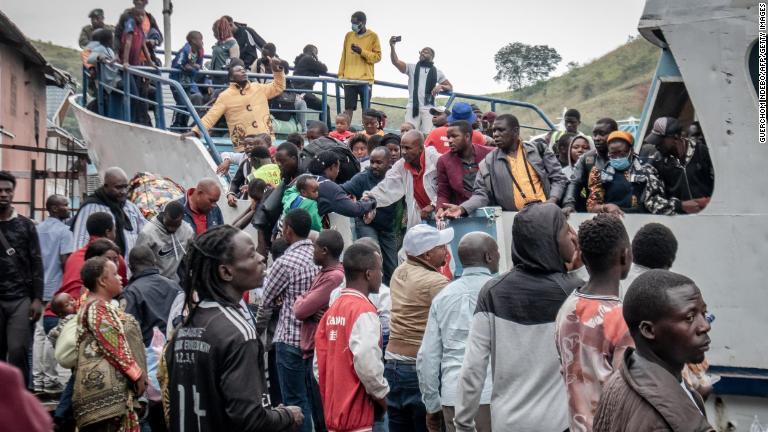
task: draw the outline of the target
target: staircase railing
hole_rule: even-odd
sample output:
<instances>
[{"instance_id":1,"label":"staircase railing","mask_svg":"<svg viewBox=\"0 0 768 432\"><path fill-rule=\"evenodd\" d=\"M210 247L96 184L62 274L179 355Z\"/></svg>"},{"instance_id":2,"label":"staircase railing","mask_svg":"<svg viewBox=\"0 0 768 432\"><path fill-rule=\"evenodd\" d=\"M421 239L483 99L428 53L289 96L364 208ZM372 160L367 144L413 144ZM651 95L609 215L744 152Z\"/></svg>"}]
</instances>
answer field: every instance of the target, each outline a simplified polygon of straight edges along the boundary
<instances>
[{"instance_id":1,"label":"staircase railing","mask_svg":"<svg viewBox=\"0 0 768 432\"><path fill-rule=\"evenodd\" d=\"M135 120L131 111L152 107L155 128L177 132L189 130L194 125L200 132L200 138L216 164L221 163L221 157L209 132L227 132L226 128L204 128L199 113L210 106L197 106L192 103L185 88L194 85L207 92L228 87L226 71L200 70L197 75L199 79L194 83L183 83L169 78L169 74L179 70L168 68L140 67L98 63L95 72L95 76L91 77L87 70L83 69L83 104L89 101L89 88L92 92L91 100L95 100L97 112L102 115L130 122ZM322 122L329 122L329 95L335 96L336 114L342 112L343 85L360 85L363 89L363 110L373 106L385 106L403 110L407 107L370 100L366 81L340 79L332 74L320 77L286 76L286 93L314 93L322 102L322 109L269 109L273 113L300 113L317 115ZM523 124L519 127L542 131L552 130L556 127L536 105L527 102L455 92L441 94L448 98L444 105L450 107L457 99L489 103L493 112L501 105L511 106L533 110L544 123L546 128ZM191 125L179 127L167 126L165 113L168 112L190 116ZM121 82L114 84L101 79L107 66L121 75ZM383 81L375 81L374 86L406 90L408 85ZM294 89L292 83L311 83L320 85L320 90ZM249 80L270 80L274 78L271 74L247 73ZM164 89L168 89L177 96L177 102L170 104L164 101ZM119 105L108 99L119 94ZM154 88L154 98L149 96L148 88ZM134 104L147 104L138 108Z\"/></svg>"}]
</instances>

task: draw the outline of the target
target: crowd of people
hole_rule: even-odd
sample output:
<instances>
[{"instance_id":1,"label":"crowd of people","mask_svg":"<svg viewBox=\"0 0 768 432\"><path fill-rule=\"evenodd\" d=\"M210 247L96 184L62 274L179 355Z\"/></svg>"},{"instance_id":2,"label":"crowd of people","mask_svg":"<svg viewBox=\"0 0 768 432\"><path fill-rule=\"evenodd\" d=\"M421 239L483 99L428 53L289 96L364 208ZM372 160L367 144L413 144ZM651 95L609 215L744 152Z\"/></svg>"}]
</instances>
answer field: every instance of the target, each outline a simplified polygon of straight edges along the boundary
<instances>
[{"instance_id":1,"label":"crowd of people","mask_svg":"<svg viewBox=\"0 0 768 432\"><path fill-rule=\"evenodd\" d=\"M415 190L413 196L405 197L409 226L429 217L460 217L488 205L496 205L507 211L519 210L530 201L549 201L560 205L566 212L682 214L698 213L709 203L714 187L714 172L708 148L696 123L688 130L674 117L659 117L639 147L631 134L619 130L616 121L607 117L597 120L591 137L579 131L582 116L575 108L565 112L562 129L523 141L518 120L510 114L483 113L478 106L457 101L451 108L434 105L437 94L454 90L444 72L434 66L435 52L430 46L421 49L417 63L407 63L399 58L395 48L401 37L394 36L389 39L391 64L408 78L408 100L400 136L385 133L386 114L370 108L362 112L362 131L353 131L352 116L364 94L370 98L375 69L383 54L377 33L367 28L367 16L358 10L350 18L351 29L344 38L338 78L369 82L345 85L345 110L335 118L335 129L319 127L302 115L299 125L306 139L293 140L305 157L304 142L326 141L317 148L327 150L342 142L362 168L368 168L374 148L405 140L411 130L421 133L417 144L424 152L403 153L403 168L394 161L390 177L400 182L399 189ZM211 77L202 74L204 49L201 32L190 31L186 43L174 57L172 78L179 80L193 101L211 103L201 121L206 129L214 128L223 117L236 154L219 169L222 174L234 160L248 160L244 140L265 133L275 140L272 119L284 114L286 96L305 108L324 109L312 90L314 81L285 82L291 65L279 57L274 43L265 43L253 30L224 15L212 25L217 40L208 69L227 72L212 77L228 87L213 94L213 89L201 90ZM123 14L116 27L118 60L131 64L132 40L143 41L144 50L135 56L148 64L154 48L162 39L153 17L145 11L146 0L135 0L134 7ZM328 72L327 66L318 60L318 48L308 44L294 62L293 76L316 77ZM81 40L88 35L93 39L110 31L103 18L103 12L97 9L91 12L92 24L82 30ZM387 187L390 197L383 200L390 203L404 196L393 189L388 177L381 187ZM174 127L186 129L189 122L188 114L176 113ZM271 78L250 82L247 71L271 74ZM343 165L339 183L350 179L346 172L346 154L337 151ZM91 64L106 50L94 46L90 52ZM403 170L413 170L415 183L404 181ZM201 131L195 126L181 137L199 136ZM247 185L238 183L241 197L246 197ZM260 58L253 55L257 48L262 51ZM366 195L381 200L381 194ZM400 142L403 150L411 145Z\"/></svg>"},{"instance_id":2,"label":"crowd of people","mask_svg":"<svg viewBox=\"0 0 768 432\"><path fill-rule=\"evenodd\" d=\"M312 213L323 205L293 205L293 201L317 201L321 183L332 183L331 194L348 186L334 183L338 159L320 175L300 175L279 216L278 230L270 238L268 252L247 232L224 222L216 205L222 191L216 179L204 179L178 199L168 202L152 221L128 215L135 204L127 199L127 175L116 166L105 171L103 184L72 218L67 198L54 194L47 199L48 219L38 225L17 213L12 205L16 182L12 174L0 171L0 235L6 252L0 256L3 357L18 370L6 367L0 377L19 386L21 374L32 391L62 394L52 418L59 430L108 431L168 430L441 431L539 430L606 431L633 430L710 430L702 401L712 392L705 359L712 317L694 281L668 270L676 259L677 238L659 222L645 225L631 241L619 215L601 213L574 229L555 202L528 202L517 212L512 229L512 269L499 274L503 257L493 236L473 231L456 240L453 230L419 222L409 226L399 246L403 256L388 264L384 254L389 242L358 230L358 239L346 247L340 231L316 226ZM51 430L51 420L22 390L7 393L41 418L20 416L10 422L25 430ZM297 146L285 142L276 153L282 173L299 166ZM377 198L346 199L364 218ZM376 171L391 161L387 147L378 147L372 159ZM454 260L463 267L460 277L443 272L458 239ZM409 145L419 132L407 132L403 155L413 161L414 150ZM82 224L88 236L79 244L75 234ZM395 266L386 280L387 265Z\"/></svg>"},{"instance_id":3,"label":"crowd of people","mask_svg":"<svg viewBox=\"0 0 768 432\"><path fill-rule=\"evenodd\" d=\"M434 64L435 50L422 48L417 63L404 63L394 51L399 37L390 38L391 63L408 77L409 101L400 134L386 132L386 114L369 108L362 113L362 131L354 131L351 116L370 87L345 86L345 112L335 117L335 130L323 121L308 121L305 134L291 134L277 145L269 110L284 92L289 64L251 29L225 16L215 22L212 67L226 71L226 90L211 96L196 75L204 67L202 34L192 31L174 60L175 76L199 102L214 96L202 124L210 129L224 117L234 149L223 154L219 174L238 166L227 191L217 178L204 178L177 198L164 203L150 221L143 205L129 200L130 178L119 166L103 169L103 183L71 216L67 197L53 194L46 200L47 217L40 225L18 214L12 205L16 178L0 171L0 357L18 370L0 364L0 382L19 387L19 371L30 392L60 395L52 420L58 430L107 431L280 430L323 431L531 431L710 430L702 403L711 390L705 357L712 318L694 281L672 271L678 241L664 224L648 223L630 240L621 218L625 213L688 214L700 212L712 197L714 174L704 136L671 117L657 118L638 153L632 135L619 130L613 118L598 119L590 136L580 132L581 114L572 108L565 113L564 128L524 142L517 118L458 102L449 107L435 105L435 96L454 87ZM162 37L143 0L135 0L112 30L98 8L79 38L89 61L148 63ZM382 49L363 12L354 13L345 39L339 77L372 83ZM517 212L512 229L512 269L498 273L504 258L493 236L475 231L456 239L444 222L490 206ZM328 71L310 44L296 59L294 75L318 76ZM17 430L52 430L48 415L12 419ZM347 246L331 215L350 217L355 241ZM39 414L39 405L18 388L5 395ZM236 220L226 223L218 202L237 208L248 202ZM575 229L567 220L573 211L598 213ZM302 82L306 106L320 106L308 82ZM261 83L248 81L248 70L272 75ZM186 128L189 120L178 114L174 126ZM202 132L194 127L182 139ZM457 278L451 260L462 268Z\"/></svg>"}]
</instances>

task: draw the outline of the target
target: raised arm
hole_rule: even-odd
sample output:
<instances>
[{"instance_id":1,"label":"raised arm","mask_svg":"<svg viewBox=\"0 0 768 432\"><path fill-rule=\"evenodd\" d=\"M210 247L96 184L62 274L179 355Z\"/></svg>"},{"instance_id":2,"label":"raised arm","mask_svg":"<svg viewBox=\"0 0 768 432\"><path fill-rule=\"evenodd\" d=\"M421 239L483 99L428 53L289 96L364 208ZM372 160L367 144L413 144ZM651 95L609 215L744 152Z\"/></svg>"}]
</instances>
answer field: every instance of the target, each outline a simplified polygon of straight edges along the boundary
<instances>
[{"instance_id":1,"label":"raised arm","mask_svg":"<svg viewBox=\"0 0 768 432\"><path fill-rule=\"evenodd\" d=\"M268 84L266 84L266 88L267 98L271 99L280 95L285 90L286 86L286 82L285 75L286 72L283 68L282 62L278 59L274 58L271 61L271 65L274 79Z\"/></svg>"},{"instance_id":2,"label":"raised arm","mask_svg":"<svg viewBox=\"0 0 768 432\"><path fill-rule=\"evenodd\" d=\"M403 74L407 73L407 67L406 63L399 59L396 50L395 46L397 42L395 36L392 36L389 41L390 49L391 50L390 57L392 64Z\"/></svg>"}]
</instances>

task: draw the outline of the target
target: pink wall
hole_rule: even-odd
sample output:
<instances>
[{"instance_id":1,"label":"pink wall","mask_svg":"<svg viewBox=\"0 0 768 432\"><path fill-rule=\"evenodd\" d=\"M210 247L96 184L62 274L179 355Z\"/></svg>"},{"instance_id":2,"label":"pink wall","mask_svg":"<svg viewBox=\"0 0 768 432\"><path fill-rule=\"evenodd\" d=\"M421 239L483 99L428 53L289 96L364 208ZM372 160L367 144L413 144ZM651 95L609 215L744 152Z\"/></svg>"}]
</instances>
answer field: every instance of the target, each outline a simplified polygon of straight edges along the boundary
<instances>
[{"instance_id":1,"label":"pink wall","mask_svg":"<svg viewBox=\"0 0 768 432\"><path fill-rule=\"evenodd\" d=\"M23 57L16 51L5 45L0 45L0 124L5 130L14 134L15 138L0 135L0 143L7 145L16 145L32 147L46 147L46 99L44 75L40 67L25 67ZM31 160L37 159L37 170L44 168L44 154L34 152L0 148L0 169L10 171L17 176L18 180L14 201L30 201L30 181ZM43 180L38 180L36 186L37 190L36 207L42 207L44 198L40 196L43 189ZM29 205L15 204L20 214L29 215ZM38 211L37 218L41 216Z\"/></svg>"}]
</instances>

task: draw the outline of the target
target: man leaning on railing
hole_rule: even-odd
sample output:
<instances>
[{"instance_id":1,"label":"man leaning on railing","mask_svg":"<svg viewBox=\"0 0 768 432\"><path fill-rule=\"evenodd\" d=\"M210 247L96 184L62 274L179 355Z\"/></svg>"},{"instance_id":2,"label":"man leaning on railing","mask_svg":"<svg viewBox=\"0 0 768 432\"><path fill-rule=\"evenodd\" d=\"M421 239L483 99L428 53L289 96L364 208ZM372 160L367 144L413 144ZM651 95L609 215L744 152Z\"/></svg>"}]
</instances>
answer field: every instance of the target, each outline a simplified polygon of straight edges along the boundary
<instances>
[{"instance_id":1,"label":"man leaning on railing","mask_svg":"<svg viewBox=\"0 0 768 432\"><path fill-rule=\"evenodd\" d=\"M220 94L213 106L201 120L204 127L208 130L215 125L223 114L226 119L231 140L236 152L242 152L244 148L242 140L245 136L266 133L273 135L272 126L267 100L279 96L286 88L285 72L280 59L272 58L270 59L274 80L267 84L262 84L249 82L245 68L241 65L232 66L229 70L228 78L230 86ZM192 130L180 136L182 140L192 136L199 136L200 130L195 126Z\"/></svg>"}]
</instances>

